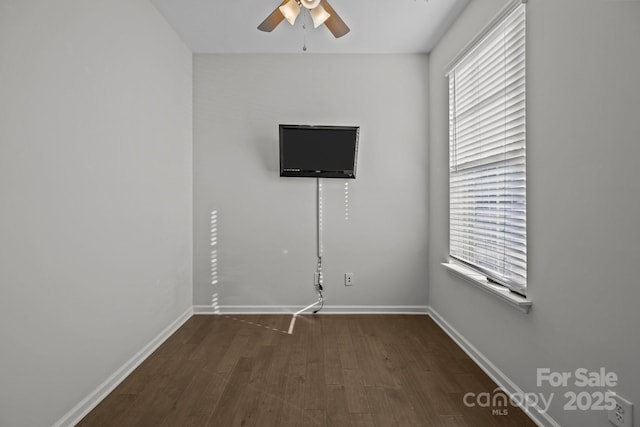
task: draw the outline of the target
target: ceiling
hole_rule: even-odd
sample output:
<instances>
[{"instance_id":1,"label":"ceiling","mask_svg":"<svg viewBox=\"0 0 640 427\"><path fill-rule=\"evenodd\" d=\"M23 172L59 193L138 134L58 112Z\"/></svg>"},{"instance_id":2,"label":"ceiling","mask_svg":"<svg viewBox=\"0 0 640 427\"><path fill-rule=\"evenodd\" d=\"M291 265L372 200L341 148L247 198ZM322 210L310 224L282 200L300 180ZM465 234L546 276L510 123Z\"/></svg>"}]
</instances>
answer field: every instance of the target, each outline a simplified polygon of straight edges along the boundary
<instances>
[{"instance_id":1,"label":"ceiling","mask_svg":"<svg viewBox=\"0 0 640 427\"><path fill-rule=\"evenodd\" d=\"M352 32L336 40L324 25L314 30L307 14L306 31L302 27L302 12L293 27L285 20L273 32L268 33L257 30L257 26L280 4L282 0L150 0L193 52L198 53L304 53L302 48L306 41L307 53L391 54L396 53L425 53L430 51L470 0L329 0L330 4L350 28Z\"/></svg>"}]
</instances>

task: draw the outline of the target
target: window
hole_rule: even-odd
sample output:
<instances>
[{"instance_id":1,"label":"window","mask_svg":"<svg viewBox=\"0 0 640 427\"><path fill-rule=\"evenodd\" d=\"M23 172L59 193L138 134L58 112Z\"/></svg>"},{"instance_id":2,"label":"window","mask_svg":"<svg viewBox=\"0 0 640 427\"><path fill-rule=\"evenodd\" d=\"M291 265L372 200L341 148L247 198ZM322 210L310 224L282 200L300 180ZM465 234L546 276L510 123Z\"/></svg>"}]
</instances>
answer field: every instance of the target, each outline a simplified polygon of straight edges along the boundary
<instances>
[{"instance_id":1,"label":"window","mask_svg":"<svg viewBox=\"0 0 640 427\"><path fill-rule=\"evenodd\" d=\"M448 69L449 91L449 158L450 258L486 275L488 280L505 286L515 292L526 295L527 260L526 217L526 165L525 152L526 132L525 87L525 5L521 0L509 4L481 34L452 64Z\"/></svg>"}]
</instances>

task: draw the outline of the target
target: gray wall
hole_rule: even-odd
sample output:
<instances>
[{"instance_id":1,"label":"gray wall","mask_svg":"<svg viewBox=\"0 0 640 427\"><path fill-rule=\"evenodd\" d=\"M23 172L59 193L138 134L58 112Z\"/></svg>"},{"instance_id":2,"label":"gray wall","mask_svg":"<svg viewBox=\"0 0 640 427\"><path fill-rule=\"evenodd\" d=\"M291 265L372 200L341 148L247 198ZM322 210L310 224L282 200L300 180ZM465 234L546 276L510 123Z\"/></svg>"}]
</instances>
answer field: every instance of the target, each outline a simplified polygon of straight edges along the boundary
<instances>
[{"instance_id":1,"label":"gray wall","mask_svg":"<svg viewBox=\"0 0 640 427\"><path fill-rule=\"evenodd\" d=\"M572 372L581 367L593 370L603 367L619 375L618 391L637 405L640 401L640 372L638 368L640 312L636 306L640 298L640 226L640 175L637 163L640 158L640 98L638 42L640 38L640 3L635 1L533 0L528 3L528 121L528 192L529 294L534 306L529 315L523 314L449 274L438 264L446 260L448 251L447 191L447 91L443 68L504 4L504 0L473 0L430 56L430 181L429 304L526 392L556 392L550 414L563 426L607 426L605 413L593 411L563 411L565 389L536 388L536 367ZM634 426L640 426L640 416L636 413Z\"/></svg>"},{"instance_id":2,"label":"gray wall","mask_svg":"<svg viewBox=\"0 0 640 427\"><path fill-rule=\"evenodd\" d=\"M316 265L315 178L279 178L278 123L361 125L358 179L349 181L349 221L344 216L344 180L324 179L325 277L327 306L377 305L394 306L426 305L427 207L427 114L428 59L426 55L301 55L194 55L194 305L211 305L213 295L218 294L219 305L261 306L247 309L264 310L266 305L299 306L313 302L316 297L312 282ZM210 215L213 210L218 210L218 286L211 286ZM355 286L347 288L342 284L345 271L355 273Z\"/></svg>"},{"instance_id":3,"label":"gray wall","mask_svg":"<svg viewBox=\"0 0 640 427\"><path fill-rule=\"evenodd\" d=\"M191 54L147 0L90 1L12 1L0 3L0 344L0 426L51 426L191 306L191 275Z\"/></svg>"}]
</instances>

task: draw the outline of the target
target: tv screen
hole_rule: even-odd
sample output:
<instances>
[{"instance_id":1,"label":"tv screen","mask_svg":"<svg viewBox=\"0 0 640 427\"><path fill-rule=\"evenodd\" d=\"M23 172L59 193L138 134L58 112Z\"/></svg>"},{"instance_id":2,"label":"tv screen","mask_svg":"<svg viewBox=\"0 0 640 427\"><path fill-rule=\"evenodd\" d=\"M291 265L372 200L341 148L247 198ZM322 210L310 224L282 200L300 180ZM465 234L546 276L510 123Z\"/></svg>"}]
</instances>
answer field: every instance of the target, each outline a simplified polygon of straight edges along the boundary
<instances>
[{"instance_id":1,"label":"tv screen","mask_svg":"<svg viewBox=\"0 0 640 427\"><path fill-rule=\"evenodd\" d=\"M279 125L280 147L280 176L287 177L315 177L338 178L356 178L357 157L359 137L359 126L320 126L298 125Z\"/></svg>"}]
</instances>

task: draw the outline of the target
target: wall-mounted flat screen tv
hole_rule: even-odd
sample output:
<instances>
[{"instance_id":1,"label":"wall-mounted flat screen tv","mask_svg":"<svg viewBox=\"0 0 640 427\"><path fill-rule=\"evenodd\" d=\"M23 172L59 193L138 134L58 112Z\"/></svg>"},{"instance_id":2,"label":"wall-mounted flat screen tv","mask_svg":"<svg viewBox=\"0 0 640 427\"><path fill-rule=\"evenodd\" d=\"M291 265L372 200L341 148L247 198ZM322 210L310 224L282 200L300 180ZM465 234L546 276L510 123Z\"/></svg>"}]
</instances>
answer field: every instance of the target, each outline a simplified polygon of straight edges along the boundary
<instances>
[{"instance_id":1,"label":"wall-mounted flat screen tv","mask_svg":"<svg viewBox=\"0 0 640 427\"><path fill-rule=\"evenodd\" d=\"M280 155L280 177L314 177L337 178L356 178L356 171L359 137L359 126L321 126L299 125L286 125L280 124L279 129Z\"/></svg>"}]
</instances>

